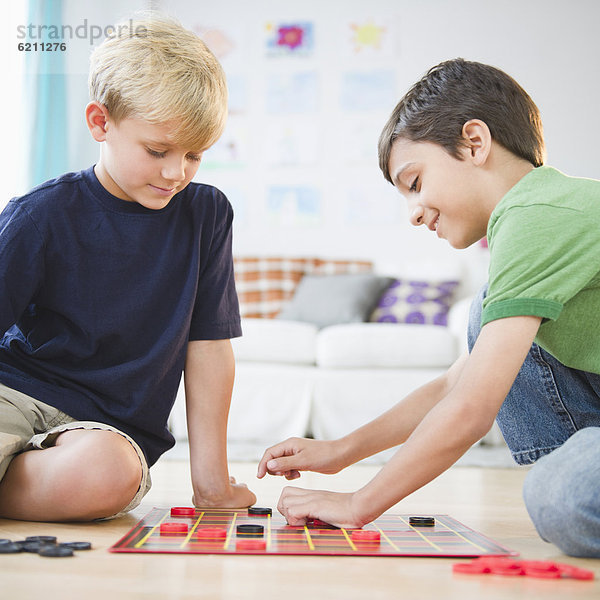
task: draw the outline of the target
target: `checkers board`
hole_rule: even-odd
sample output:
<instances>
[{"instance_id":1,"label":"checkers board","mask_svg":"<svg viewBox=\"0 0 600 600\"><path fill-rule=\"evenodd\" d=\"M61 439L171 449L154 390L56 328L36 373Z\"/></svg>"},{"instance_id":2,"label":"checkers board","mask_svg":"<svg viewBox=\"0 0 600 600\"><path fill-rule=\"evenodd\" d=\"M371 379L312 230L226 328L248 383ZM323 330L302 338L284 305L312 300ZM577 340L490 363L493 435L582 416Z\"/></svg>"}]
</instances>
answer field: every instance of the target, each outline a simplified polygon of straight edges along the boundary
<instances>
[{"instance_id":1,"label":"checkers board","mask_svg":"<svg viewBox=\"0 0 600 600\"><path fill-rule=\"evenodd\" d=\"M203 509L188 509L189 515L173 516L168 508L154 508L109 550L118 553L244 554L293 555L465 557L515 555L515 553L447 515L435 515L435 525L427 527L410 526L409 515L385 514L360 530L336 528L320 522L310 522L304 526L289 526L281 515L249 515L247 510ZM262 525L263 533L255 533L260 527L241 528L240 531L255 530L251 533L237 533L240 525Z\"/></svg>"}]
</instances>

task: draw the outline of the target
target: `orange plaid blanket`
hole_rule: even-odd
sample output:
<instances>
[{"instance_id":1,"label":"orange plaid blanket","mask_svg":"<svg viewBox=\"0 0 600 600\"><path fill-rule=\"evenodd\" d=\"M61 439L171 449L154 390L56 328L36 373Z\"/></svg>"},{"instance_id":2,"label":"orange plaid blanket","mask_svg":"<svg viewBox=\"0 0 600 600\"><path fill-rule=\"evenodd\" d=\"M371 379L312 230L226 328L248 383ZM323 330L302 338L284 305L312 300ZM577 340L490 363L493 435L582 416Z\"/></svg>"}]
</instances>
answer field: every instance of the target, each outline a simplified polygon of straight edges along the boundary
<instances>
[{"instance_id":1,"label":"orange plaid blanket","mask_svg":"<svg viewBox=\"0 0 600 600\"><path fill-rule=\"evenodd\" d=\"M240 306L241 317L264 318L274 318L280 311L286 302L292 298L298 284L304 275L325 275L369 272L373 270L373 263L369 261L355 260L342 260L314 258L256 257L234 257L234 268L236 285Z\"/></svg>"}]
</instances>

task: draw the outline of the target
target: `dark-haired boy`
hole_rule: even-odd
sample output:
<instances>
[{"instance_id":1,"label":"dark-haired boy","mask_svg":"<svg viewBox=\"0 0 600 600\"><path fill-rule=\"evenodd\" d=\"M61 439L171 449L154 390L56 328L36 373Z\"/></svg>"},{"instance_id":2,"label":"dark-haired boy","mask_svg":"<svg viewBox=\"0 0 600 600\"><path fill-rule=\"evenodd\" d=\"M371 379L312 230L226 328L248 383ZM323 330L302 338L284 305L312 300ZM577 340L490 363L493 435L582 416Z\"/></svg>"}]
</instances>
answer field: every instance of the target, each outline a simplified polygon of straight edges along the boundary
<instances>
[{"instance_id":1,"label":"dark-haired boy","mask_svg":"<svg viewBox=\"0 0 600 600\"><path fill-rule=\"evenodd\" d=\"M317 518L339 526L360 527L450 467L497 420L516 461L522 464L536 463L527 478L524 491L527 507L540 535L571 555L600 557L600 320L596 319L600 300L600 181L571 178L543 164L545 151L539 111L529 96L512 78L494 67L458 59L436 65L399 101L381 135L379 145L380 166L385 176L407 199L411 224L424 225L457 248L466 248L487 235L490 247L489 285L473 303L469 335L470 354L462 355L447 373L410 394L384 415L335 442L290 439L267 450L259 464L258 477L271 473L295 479L303 469L331 473L381 450L402 443L401 448L371 482L352 494L285 488L278 507L292 525L302 523L308 518Z\"/></svg>"}]
</instances>

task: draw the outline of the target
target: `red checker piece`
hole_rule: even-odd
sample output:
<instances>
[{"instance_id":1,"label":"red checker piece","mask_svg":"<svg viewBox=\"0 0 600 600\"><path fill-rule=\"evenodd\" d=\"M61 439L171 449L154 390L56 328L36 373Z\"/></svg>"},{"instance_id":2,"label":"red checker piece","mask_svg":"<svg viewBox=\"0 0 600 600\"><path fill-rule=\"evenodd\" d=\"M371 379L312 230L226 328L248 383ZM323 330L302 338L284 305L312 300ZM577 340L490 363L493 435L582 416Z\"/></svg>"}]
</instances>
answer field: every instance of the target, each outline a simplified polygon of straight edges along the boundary
<instances>
[{"instance_id":1,"label":"red checker piece","mask_svg":"<svg viewBox=\"0 0 600 600\"><path fill-rule=\"evenodd\" d=\"M172 517L194 517L196 512L195 508L189 507L171 507L170 513Z\"/></svg>"},{"instance_id":2,"label":"red checker piece","mask_svg":"<svg viewBox=\"0 0 600 600\"><path fill-rule=\"evenodd\" d=\"M186 535L188 532L188 525L184 523L174 522L165 522L160 525L160 535Z\"/></svg>"},{"instance_id":3,"label":"red checker piece","mask_svg":"<svg viewBox=\"0 0 600 600\"><path fill-rule=\"evenodd\" d=\"M452 569L454 573L469 574L484 574L490 572L490 568L484 564L476 561L474 561L467 563L454 563Z\"/></svg>"},{"instance_id":4,"label":"red checker piece","mask_svg":"<svg viewBox=\"0 0 600 600\"><path fill-rule=\"evenodd\" d=\"M560 570L561 575L565 577L581 580L594 580L594 573L593 571L570 565L564 564L559 564L558 566Z\"/></svg>"},{"instance_id":5,"label":"red checker piece","mask_svg":"<svg viewBox=\"0 0 600 600\"><path fill-rule=\"evenodd\" d=\"M498 567L515 568L521 566L521 561L517 561L507 557L495 556L482 556L471 561L477 563L491 567Z\"/></svg>"},{"instance_id":6,"label":"red checker piece","mask_svg":"<svg viewBox=\"0 0 600 600\"><path fill-rule=\"evenodd\" d=\"M551 561L522 561L522 566L524 570L524 574L531 577L540 578L560 578L561 574L557 564Z\"/></svg>"},{"instance_id":7,"label":"red checker piece","mask_svg":"<svg viewBox=\"0 0 600 600\"><path fill-rule=\"evenodd\" d=\"M453 571L457 573L472 574L480 574L489 573L506 576L519 576L525 574L521 562L502 557L481 557L468 563L456 563L453 567Z\"/></svg>"},{"instance_id":8,"label":"red checker piece","mask_svg":"<svg viewBox=\"0 0 600 600\"><path fill-rule=\"evenodd\" d=\"M337 529L337 528L326 522L316 518L314 519L309 519L306 524L310 527L314 528L329 529Z\"/></svg>"},{"instance_id":9,"label":"red checker piece","mask_svg":"<svg viewBox=\"0 0 600 600\"><path fill-rule=\"evenodd\" d=\"M493 574L507 576L519 576L525 574L521 562L506 558L500 557L482 557L478 561L489 568L489 572Z\"/></svg>"},{"instance_id":10,"label":"red checker piece","mask_svg":"<svg viewBox=\"0 0 600 600\"><path fill-rule=\"evenodd\" d=\"M236 550L243 551L262 551L266 550L266 541L259 539L238 539L236 543Z\"/></svg>"},{"instance_id":11,"label":"red checker piece","mask_svg":"<svg viewBox=\"0 0 600 600\"><path fill-rule=\"evenodd\" d=\"M490 573L495 575L508 576L520 576L526 574L523 568L518 565L513 566L498 566L490 568Z\"/></svg>"},{"instance_id":12,"label":"red checker piece","mask_svg":"<svg viewBox=\"0 0 600 600\"><path fill-rule=\"evenodd\" d=\"M202 528L198 528L195 533L196 537L203 540L221 540L227 538L227 529L223 528L213 527L206 527Z\"/></svg>"},{"instance_id":13,"label":"red checker piece","mask_svg":"<svg viewBox=\"0 0 600 600\"><path fill-rule=\"evenodd\" d=\"M351 532L351 537L352 541L365 542L380 542L381 535L378 531L372 530L368 530L358 529Z\"/></svg>"},{"instance_id":14,"label":"red checker piece","mask_svg":"<svg viewBox=\"0 0 600 600\"><path fill-rule=\"evenodd\" d=\"M531 569L543 571L553 572L557 572L560 570L556 562L550 561L521 561L522 567L526 569Z\"/></svg>"},{"instance_id":15,"label":"red checker piece","mask_svg":"<svg viewBox=\"0 0 600 600\"><path fill-rule=\"evenodd\" d=\"M548 579L557 579L561 578L561 573L558 571L551 571L531 569L525 569L523 574L529 577Z\"/></svg>"}]
</instances>

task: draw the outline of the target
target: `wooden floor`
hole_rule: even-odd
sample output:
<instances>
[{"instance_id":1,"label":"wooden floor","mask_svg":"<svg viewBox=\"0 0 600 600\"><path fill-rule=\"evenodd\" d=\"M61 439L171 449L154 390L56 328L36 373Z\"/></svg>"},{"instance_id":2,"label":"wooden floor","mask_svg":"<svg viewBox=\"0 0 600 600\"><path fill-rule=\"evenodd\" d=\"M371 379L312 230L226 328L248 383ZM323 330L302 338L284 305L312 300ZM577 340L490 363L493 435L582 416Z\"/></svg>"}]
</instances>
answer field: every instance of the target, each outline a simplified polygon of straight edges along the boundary
<instances>
[{"instance_id":1,"label":"wooden floor","mask_svg":"<svg viewBox=\"0 0 600 600\"><path fill-rule=\"evenodd\" d=\"M578 565L595 571L597 579L592 582L565 580L545 580L521 577L454 575L451 568L456 559L429 558L258 556L111 554L108 549L154 506L190 505L189 471L184 460L162 460L152 470L154 487L138 509L126 517L114 521L94 524L45 524L0 520L0 538L21 539L29 535L48 534L57 536L59 541L84 540L93 542L94 549L66 559L43 558L32 554L0 555L0 598L113 600L202 598L302 600L327 598L344 600L409 599L481 599L490 600L511 598L578 599L600 597L600 561L568 558L538 537L528 517L521 498L521 485L527 470L456 467L397 506L392 512L448 514L521 554L524 559L549 559ZM336 476L302 475L303 486L348 491L357 488L373 476L378 468L373 466L355 466ZM231 474L248 483L258 496L258 505L275 507L283 482L275 478L256 481L254 463L231 464Z\"/></svg>"}]
</instances>

